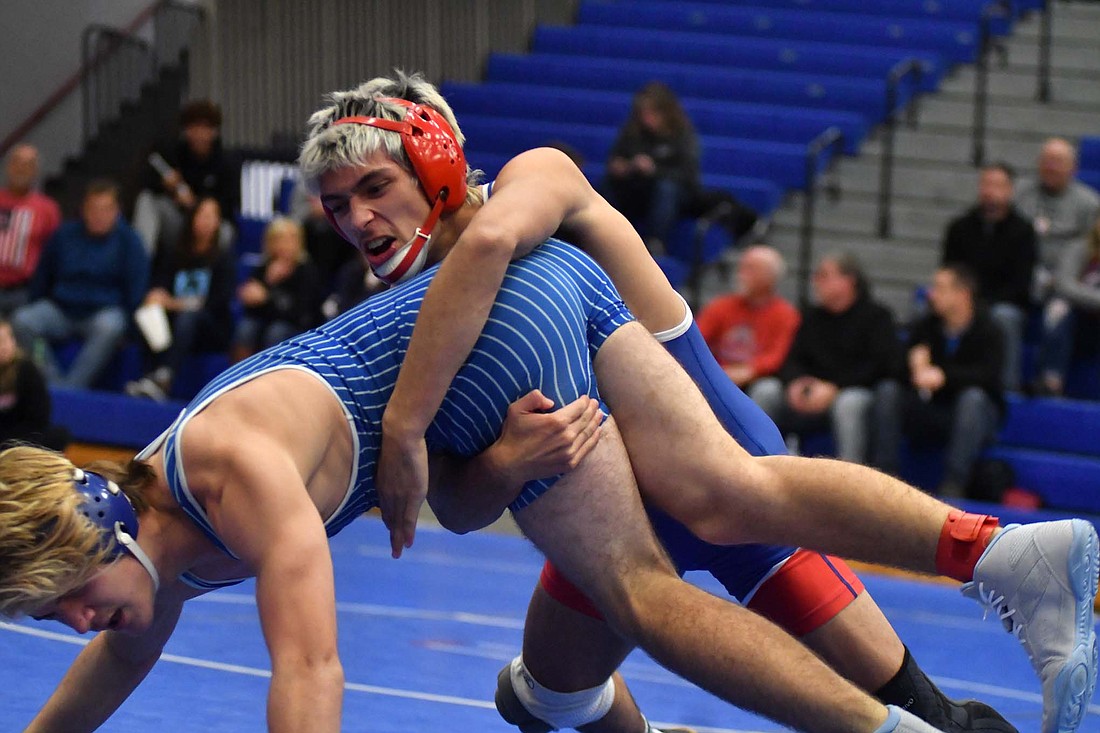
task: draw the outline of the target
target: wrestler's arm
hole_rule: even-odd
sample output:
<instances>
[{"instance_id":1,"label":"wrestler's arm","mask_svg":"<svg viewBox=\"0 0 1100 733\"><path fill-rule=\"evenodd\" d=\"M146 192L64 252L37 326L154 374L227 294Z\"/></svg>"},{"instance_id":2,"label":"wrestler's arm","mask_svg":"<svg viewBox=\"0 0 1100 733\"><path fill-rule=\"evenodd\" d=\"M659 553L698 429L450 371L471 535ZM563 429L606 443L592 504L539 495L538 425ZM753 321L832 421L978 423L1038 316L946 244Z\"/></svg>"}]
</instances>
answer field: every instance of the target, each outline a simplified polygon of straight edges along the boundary
<instances>
[{"instance_id":1,"label":"wrestler's arm","mask_svg":"<svg viewBox=\"0 0 1100 733\"><path fill-rule=\"evenodd\" d=\"M318 733L339 732L344 678L338 655L333 567L323 522L302 481L300 469L278 439L253 429L246 440L228 439L225 446L202 455L203 468L187 470L192 488L202 483L207 513L216 531L230 549L255 572L258 613L273 667L267 705L268 731L279 733L308 730ZM191 459L200 454L191 442L203 432L193 428L185 438ZM225 436L240 435L242 431L222 430Z\"/></svg>"},{"instance_id":2,"label":"wrestler's arm","mask_svg":"<svg viewBox=\"0 0 1100 733\"><path fill-rule=\"evenodd\" d=\"M140 636L111 631L101 632L82 650L42 709L26 729L26 733L72 733L95 730L107 720L128 697L153 667L176 626L184 600L201 593L177 582L161 589L156 602L153 625Z\"/></svg>"},{"instance_id":3,"label":"wrestler's arm","mask_svg":"<svg viewBox=\"0 0 1100 733\"><path fill-rule=\"evenodd\" d=\"M546 412L554 407L553 402L536 390L510 404L500 438L480 454L468 459L447 454L435 454L431 457L428 502L442 527L460 534L483 528L497 519L521 491L525 482L557 475L574 469L599 439L602 416L597 400L584 396L557 410Z\"/></svg>"},{"instance_id":4,"label":"wrestler's arm","mask_svg":"<svg viewBox=\"0 0 1100 733\"><path fill-rule=\"evenodd\" d=\"M637 317L652 330L668 329L683 320L683 306L629 223L593 189L575 164L559 150L537 149L518 155L502 169L494 184L493 194L462 233L426 293L401 371L383 419L383 439L378 476L378 488L383 517L391 532L391 544L395 557L412 542L420 505L427 490L425 432L451 382L482 330L510 260L526 253L560 229L586 249L606 268Z\"/></svg>"}]
</instances>

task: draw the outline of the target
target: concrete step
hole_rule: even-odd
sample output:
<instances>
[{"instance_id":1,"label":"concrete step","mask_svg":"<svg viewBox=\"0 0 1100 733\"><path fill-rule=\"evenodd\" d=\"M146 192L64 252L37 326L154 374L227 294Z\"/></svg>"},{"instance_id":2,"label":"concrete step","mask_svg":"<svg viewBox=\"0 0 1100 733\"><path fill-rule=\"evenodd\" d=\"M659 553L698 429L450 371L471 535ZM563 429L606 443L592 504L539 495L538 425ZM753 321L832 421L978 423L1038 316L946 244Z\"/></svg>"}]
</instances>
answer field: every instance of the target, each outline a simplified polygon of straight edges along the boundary
<instances>
[{"instance_id":1,"label":"concrete step","mask_svg":"<svg viewBox=\"0 0 1100 733\"><path fill-rule=\"evenodd\" d=\"M947 163L969 162L972 158L973 146L972 129L968 127L944 128L933 131L900 128L895 132L894 151L895 161L914 160L929 162L940 161ZM1002 160L1017 168L1023 169L1034 166L1037 151L1047 134L1032 133L1025 137L1010 139L1006 136L991 135L985 140L986 160ZM881 134L865 142L861 149L862 153L878 158L882 151Z\"/></svg>"},{"instance_id":2,"label":"concrete step","mask_svg":"<svg viewBox=\"0 0 1100 733\"><path fill-rule=\"evenodd\" d=\"M896 238L936 242L942 234L943 228L950 219L958 214L961 209L947 206L930 206L922 202L915 203L902 199L894 201L892 213L892 232ZM878 229L878 208L876 204L862 201L848 201L843 198L834 204L825 199L817 202L814 213L814 226L820 230L827 230L854 236L876 237ZM802 217L801 210L785 206L773 215L773 224L797 230L801 227Z\"/></svg>"},{"instance_id":3,"label":"concrete step","mask_svg":"<svg viewBox=\"0 0 1100 733\"><path fill-rule=\"evenodd\" d=\"M908 201L913 204L922 204L933 207L961 208L974 200L977 183L977 172L967 163L932 163L922 160L899 159L895 161L892 187L896 201ZM841 197L876 203L880 188L880 161L877 155L857 158L845 159L835 168Z\"/></svg>"},{"instance_id":4,"label":"concrete step","mask_svg":"<svg viewBox=\"0 0 1100 733\"><path fill-rule=\"evenodd\" d=\"M1100 69L1100 48L1094 39L1054 38L1051 45L1051 68L1063 71L1087 71ZM1006 56L1010 64L1036 68L1039 60L1039 44L1035 38L1019 38L1013 37L1005 43ZM995 52L991 58L995 60L997 57Z\"/></svg>"},{"instance_id":5,"label":"concrete step","mask_svg":"<svg viewBox=\"0 0 1100 733\"><path fill-rule=\"evenodd\" d=\"M988 91L991 96L1007 99L1032 100L1037 99L1038 83L1038 71L1033 67L1011 66L1001 69L994 65L988 76ZM1052 101L1071 100L1077 103L1088 103L1100 105L1100 87L1095 80L1100 70L1080 70L1073 73L1053 69L1050 78L1050 92ZM972 66L959 69L941 84L941 91L956 94L973 94L976 81L976 71Z\"/></svg>"},{"instance_id":6,"label":"concrete step","mask_svg":"<svg viewBox=\"0 0 1100 733\"><path fill-rule=\"evenodd\" d=\"M998 97L992 97L987 108L987 130L992 134L1017 135L1039 131L1044 135L1061 135L1075 138L1085 135L1095 134L1100 122L1100 105L1076 105L1061 101L1047 105L1028 103L1021 99L1007 102ZM919 108L918 121L920 125L968 125L973 118L973 99L971 95L945 92L940 95L923 99Z\"/></svg>"},{"instance_id":7,"label":"concrete step","mask_svg":"<svg viewBox=\"0 0 1100 733\"><path fill-rule=\"evenodd\" d=\"M1065 3L1051 2L1052 36L1059 42L1085 43L1094 42L1100 33L1100 6L1095 3ZM1032 13L1020 22L1015 28L1012 38L1021 42L1033 41L1038 38L1041 26L1039 13Z\"/></svg>"}]
</instances>

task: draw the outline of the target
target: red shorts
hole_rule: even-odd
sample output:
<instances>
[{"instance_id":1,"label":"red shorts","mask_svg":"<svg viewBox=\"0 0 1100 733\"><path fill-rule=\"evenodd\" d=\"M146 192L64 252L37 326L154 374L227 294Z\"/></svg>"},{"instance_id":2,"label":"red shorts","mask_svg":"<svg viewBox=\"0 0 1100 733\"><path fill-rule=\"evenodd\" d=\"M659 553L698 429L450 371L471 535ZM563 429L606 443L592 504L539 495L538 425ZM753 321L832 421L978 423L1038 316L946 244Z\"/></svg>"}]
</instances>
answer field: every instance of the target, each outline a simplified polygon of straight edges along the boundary
<instances>
[{"instance_id":1,"label":"red shorts","mask_svg":"<svg viewBox=\"0 0 1100 733\"><path fill-rule=\"evenodd\" d=\"M765 579L751 596L746 606L776 623L795 636L802 636L824 625L854 600L864 589L862 583L844 561L838 558L800 549ZM540 576L540 584L551 597L569 608L597 619L602 619L602 615L582 592L578 589L547 560Z\"/></svg>"}]
</instances>

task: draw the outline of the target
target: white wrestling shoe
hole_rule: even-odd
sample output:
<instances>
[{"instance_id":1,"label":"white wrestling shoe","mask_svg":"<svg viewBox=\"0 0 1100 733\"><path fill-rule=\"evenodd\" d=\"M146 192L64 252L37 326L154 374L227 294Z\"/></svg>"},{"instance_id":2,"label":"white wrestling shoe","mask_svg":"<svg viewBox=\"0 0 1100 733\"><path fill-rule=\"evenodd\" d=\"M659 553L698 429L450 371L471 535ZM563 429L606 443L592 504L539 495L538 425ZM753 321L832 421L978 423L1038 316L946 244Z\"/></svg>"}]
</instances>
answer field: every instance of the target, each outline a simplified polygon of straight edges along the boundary
<instances>
[{"instance_id":1,"label":"white wrestling shoe","mask_svg":"<svg viewBox=\"0 0 1100 733\"><path fill-rule=\"evenodd\" d=\"M1094 629L1093 606L1097 591L1098 539L1093 524L1081 519L1023 525L1009 525L993 539L976 564L973 580L962 587L963 594L977 600L999 616L1007 630L1019 639L1041 681L1043 696L1042 733L1074 733L1080 724L1095 689L1097 670L1097 637Z\"/></svg>"}]
</instances>

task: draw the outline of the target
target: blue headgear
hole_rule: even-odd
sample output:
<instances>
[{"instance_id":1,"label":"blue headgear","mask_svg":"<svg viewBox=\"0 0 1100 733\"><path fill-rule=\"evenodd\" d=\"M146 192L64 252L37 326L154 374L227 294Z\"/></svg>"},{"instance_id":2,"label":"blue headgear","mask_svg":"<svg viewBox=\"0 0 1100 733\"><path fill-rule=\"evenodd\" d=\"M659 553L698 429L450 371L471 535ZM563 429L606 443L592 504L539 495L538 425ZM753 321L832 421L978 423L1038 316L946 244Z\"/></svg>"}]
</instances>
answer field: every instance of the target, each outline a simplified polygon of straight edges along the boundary
<instances>
[{"instance_id":1,"label":"blue headgear","mask_svg":"<svg viewBox=\"0 0 1100 733\"><path fill-rule=\"evenodd\" d=\"M151 560L136 542L139 526L137 515L129 499L115 483L96 473L74 469L74 489L85 499L79 511L99 529L103 536L102 545L112 549L112 558L127 552L137 559L151 576L154 586L154 593L159 587L159 576Z\"/></svg>"}]
</instances>

